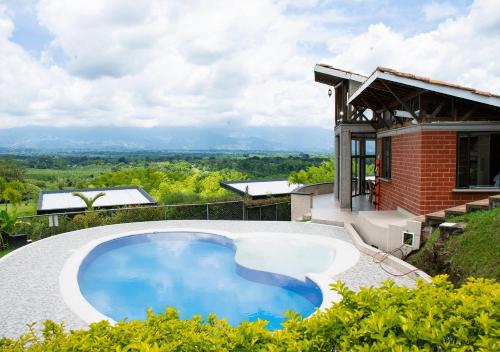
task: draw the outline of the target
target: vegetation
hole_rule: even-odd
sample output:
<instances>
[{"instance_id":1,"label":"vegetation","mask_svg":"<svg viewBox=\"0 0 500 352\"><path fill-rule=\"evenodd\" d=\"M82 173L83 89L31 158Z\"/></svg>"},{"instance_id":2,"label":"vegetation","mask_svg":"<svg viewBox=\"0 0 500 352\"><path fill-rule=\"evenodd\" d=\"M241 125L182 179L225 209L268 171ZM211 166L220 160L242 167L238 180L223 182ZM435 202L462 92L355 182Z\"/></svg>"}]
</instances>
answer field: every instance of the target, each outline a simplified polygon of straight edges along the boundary
<instances>
[{"instance_id":1,"label":"vegetation","mask_svg":"<svg viewBox=\"0 0 500 352\"><path fill-rule=\"evenodd\" d=\"M192 153L145 153L134 154L110 153L104 155L54 154L49 155L33 154L22 154L4 157L0 157L0 203L10 212L15 212L20 216L31 215L36 212L36 203L40 189L49 190L140 185L154 197L161 204L173 204L240 199L238 196L220 187L219 182L226 181L266 178L286 178L291 172L298 171L312 165L318 165L327 158L323 155L294 154Z\"/></svg>"},{"instance_id":2,"label":"vegetation","mask_svg":"<svg viewBox=\"0 0 500 352\"><path fill-rule=\"evenodd\" d=\"M428 239L425 244L418 252L406 259L411 263L429 274L447 273L455 284L462 284L470 276L492 278L500 281L500 238L499 234L500 224L500 208L484 211L477 211L449 219L453 222L466 222L464 234L458 235L453 235L447 238L441 235L440 230L436 229Z\"/></svg>"},{"instance_id":3,"label":"vegetation","mask_svg":"<svg viewBox=\"0 0 500 352\"><path fill-rule=\"evenodd\" d=\"M0 258L6 255L14 250L15 249L9 248L4 248L6 249L1 250L3 249L0 249Z\"/></svg>"},{"instance_id":4,"label":"vegetation","mask_svg":"<svg viewBox=\"0 0 500 352\"><path fill-rule=\"evenodd\" d=\"M334 181L334 161L332 160L322 162L318 167L313 165L308 167L304 170L299 170L301 171L291 173L288 179L290 183L299 184L310 184L332 182Z\"/></svg>"},{"instance_id":5,"label":"vegetation","mask_svg":"<svg viewBox=\"0 0 500 352\"><path fill-rule=\"evenodd\" d=\"M90 329L65 332L63 326L49 321L45 323L42 337L38 337L33 328L16 340L0 339L0 348L4 351L16 352L25 351L39 352L44 351L279 351L488 351L497 351L500 347L498 332L500 328L500 284L484 279L471 279L461 287L457 289L443 277L435 277L432 283L418 282L415 289L395 286L390 280L378 288L363 288L358 293L348 289L340 282L331 286L343 296L343 300L332 307L307 319L289 311L283 330L272 332L265 328L266 321L246 322L233 328L225 321L212 316L205 319L198 316L190 320L180 320L175 309L169 308L158 314L149 311L147 321L124 321L112 326L107 321L91 324Z\"/></svg>"},{"instance_id":6,"label":"vegetation","mask_svg":"<svg viewBox=\"0 0 500 352\"><path fill-rule=\"evenodd\" d=\"M83 194L84 193L78 192L74 192L72 195L77 197L83 200L86 205L88 211L92 211L94 208L94 204L97 200L98 199L104 196L105 196L105 192L100 192L93 197L88 197Z\"/></svg>"},{"instance_id":7,"label":"vegetation","mask_svg":"<svg viewBox=\"0 0 500 352\"><path fill-rule=\"evenodd\" d=\"M290 183L307 184L325 183L330 182L334 182L335 175L334 171L335 169L334 160L327 160L322 162L319 166L313 165L309 166L305 169L300 170L291 172L288 179ZM366 175L370 176L375 174L375 165L372 163L367 163L365 168L366 170ZM357 174L358 170L359 164L353 160L352 167L353 175Z\"/></svg>"},{"instance_id":8,"label":"vegetation","mask_svg":"<svg viewBox=\"0 0 500 352\"><path fill-rule=\"evenodd\" d=\"M4 210L0 210L0 250L4 250L6 247L6 240L8 236L10 236L14 235L15 229L15 227L17 223L17 217L14 215L10 215L5 211Z\"/></svg>"}]
</instances>

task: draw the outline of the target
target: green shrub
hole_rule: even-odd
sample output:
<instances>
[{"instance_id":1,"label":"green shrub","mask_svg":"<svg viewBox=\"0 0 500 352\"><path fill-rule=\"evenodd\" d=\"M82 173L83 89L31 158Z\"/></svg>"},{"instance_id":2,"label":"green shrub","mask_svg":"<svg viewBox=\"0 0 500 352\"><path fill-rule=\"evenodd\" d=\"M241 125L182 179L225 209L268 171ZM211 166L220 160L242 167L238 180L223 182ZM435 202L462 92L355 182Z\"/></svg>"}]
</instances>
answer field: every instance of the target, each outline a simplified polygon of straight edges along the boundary
<instances>
[{"instance_id":1,"label":"green shrub","mask_svg":"<svg viewBox=\"0 0 500 352\"><path fill-rule=\"evenodd\" d=\"M223 351L496 351L500 349L499 333L500 327L500 285L493 280L471 279L460 288L456 288L443 276L438 276L430 284L419 281L414 289L395 286L390 280L378 288L366 288L357 293L348 289L340 282L331 286L344 297L342 301L324 312L307 319L290 312L282 330L271 332L266 330L264 321L249 323L245 322L236 327L231 327L228 323L213 316L203 319L196 317L190 320L181 320L174 309L166 309L165 313L155 314L149 312L147 320L120 322L113 326L106 322L92 324L88 330L64 332L63 326L49 321L45 323L42 337L37 337L33 331L26 333L17 340L0 339L0 349L7 351Z\"/></svg>"}]
</instances>

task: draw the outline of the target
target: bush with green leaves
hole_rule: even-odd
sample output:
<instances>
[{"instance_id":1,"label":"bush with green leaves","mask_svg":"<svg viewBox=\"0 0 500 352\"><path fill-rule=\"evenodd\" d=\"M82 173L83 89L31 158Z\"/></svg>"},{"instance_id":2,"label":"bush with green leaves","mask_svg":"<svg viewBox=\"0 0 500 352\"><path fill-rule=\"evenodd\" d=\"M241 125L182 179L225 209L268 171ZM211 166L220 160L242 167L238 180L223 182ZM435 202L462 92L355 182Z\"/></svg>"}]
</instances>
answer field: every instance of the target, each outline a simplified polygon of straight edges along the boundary
<instances>
[{"instance_id":1,"label":"bush with green leaves","mask_svg":"<svg viewBox=\"0 0 500 352\"><path fill-rule=\"evenodd\" d=\"M49 321L45 323L42 337L31 329L17 340L0 339L0 349L13 352L28 351L36 352L49 351L273 351L498 351L500 347L500 284L493 280L471 279L460 288L456 288L443 276L437 276L431 284L419 281L414 289L399 287L388 281L378 288L365 288L357 292L350 291L342 282L331 286L343 296L343 300L325 311L306 319L290 311L282 330L271 332L265 328L265 321L245 322L233 328L225 321L212 316L205 319L194 317L190 320L180 320L175 309L169 308L163 313L155 314L149 311L147 320L120 322L113 326L106 322L91 324L89 329L65 332L63 326Z\"/></svg>"},{"instance_id":2,"label":"bush with green leaves","mask_svg":"<svg viewBox=\"0 0 500 352\"><path fill-rule=\"evenodd\" d=\"M291 173L288 179L290 183L299 184L314 184L319 183L334 182L334 160L329 160L321 163L321 165L317 166L314 165L307 167L307 169Z\"/></svg>"}]
</instances>

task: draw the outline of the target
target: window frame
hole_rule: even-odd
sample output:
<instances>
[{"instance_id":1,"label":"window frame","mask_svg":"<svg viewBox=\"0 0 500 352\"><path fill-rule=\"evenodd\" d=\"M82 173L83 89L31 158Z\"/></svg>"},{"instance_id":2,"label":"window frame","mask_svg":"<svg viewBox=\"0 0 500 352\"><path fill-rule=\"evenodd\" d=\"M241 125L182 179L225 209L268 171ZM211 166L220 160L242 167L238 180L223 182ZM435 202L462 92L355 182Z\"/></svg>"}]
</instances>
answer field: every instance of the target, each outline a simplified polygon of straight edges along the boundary
<instances>
[{"instance_id":1,"label":"window frame","mask_svg":"<svg viewBox=\"0 0 500 352\"><path fill-rule=\"evenodd\" d=\"M480 189L490 189L495 190L500 188L493 185L488 186L476 185L471 185L470 176L470 164L471 160L470 153L471 138L483 135L500 135L500 132L496 131L480 131L476 132L458 132L456 138L456 158L455 187L457 190ZM464 166L466 170L465 171L464 176L467 186L460 186L460 169L459 165L460 161L460 139L466 137L466 158Z\"/></svg>"},{"instance_id":2,"label":"window frame","mask_svg":"<svg viewBox=\"0 0 500 352\"><path fill-rule=\"evenodd\" d=\"M381 164L381 173L380 177L384 179L390 180L392 177L392 137L382 137L381 142L381 159L382 157Z\"/></svg>"}]
</instances>

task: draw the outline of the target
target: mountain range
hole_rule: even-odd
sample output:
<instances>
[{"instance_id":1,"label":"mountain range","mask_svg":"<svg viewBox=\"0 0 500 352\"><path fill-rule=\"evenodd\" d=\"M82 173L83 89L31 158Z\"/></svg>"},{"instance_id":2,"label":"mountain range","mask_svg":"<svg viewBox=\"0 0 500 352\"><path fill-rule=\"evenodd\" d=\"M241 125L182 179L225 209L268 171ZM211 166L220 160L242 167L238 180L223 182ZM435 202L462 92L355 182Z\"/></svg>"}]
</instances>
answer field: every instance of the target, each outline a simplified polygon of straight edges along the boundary
<instances>
[{"instance_id":1,"label":"mountain range","mask_svg":"<svg viewBox=\"0 0 500 352\"><path fill-rule=\"evenodd\" d=\"M156 127L150 128L105 126L91 127L48 127L31 126L5 129L0 129L0 152L17 151L147 151L254 151L282 151L315 152L333 152L333 132L327 129L315 127L251 127L247 126L233 127Z\"/></svg>"}]
</instances>

